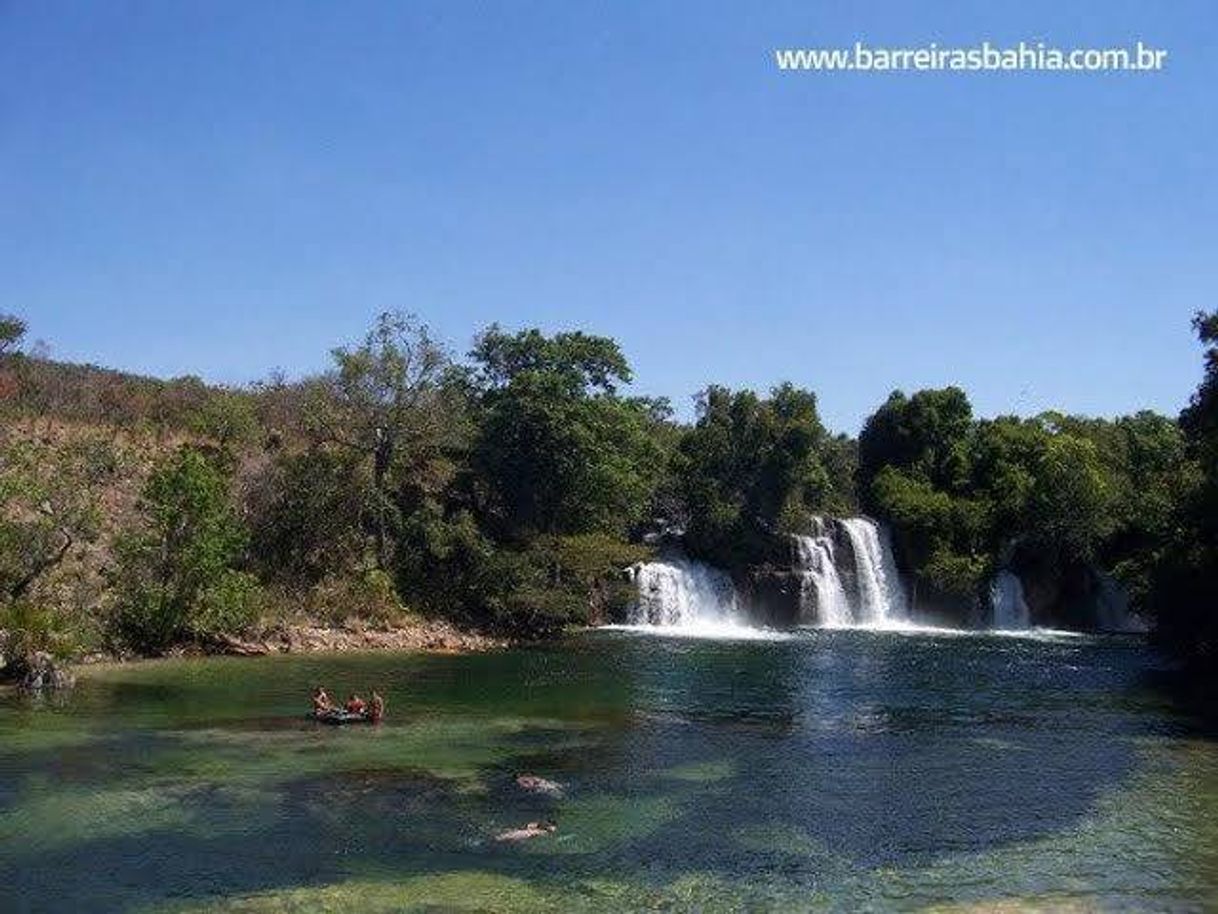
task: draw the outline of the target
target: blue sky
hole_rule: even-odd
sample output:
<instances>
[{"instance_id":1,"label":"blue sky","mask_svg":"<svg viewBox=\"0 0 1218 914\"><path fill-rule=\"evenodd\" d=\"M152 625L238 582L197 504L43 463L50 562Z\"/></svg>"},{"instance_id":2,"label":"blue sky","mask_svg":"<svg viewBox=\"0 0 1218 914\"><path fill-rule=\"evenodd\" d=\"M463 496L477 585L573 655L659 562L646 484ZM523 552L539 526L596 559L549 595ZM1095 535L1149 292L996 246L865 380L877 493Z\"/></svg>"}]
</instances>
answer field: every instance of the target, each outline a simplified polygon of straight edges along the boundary
<instances>
[{"instance_id":1,"label":"blue sky","mask_svg":"<svg viewBox=\"0 0 1218 914\"><path fill-rule=\"evenodd\" d=\"M278 367L292 374L323 368L329 347L357 336L380 309L417 311L460 353L481 325L580 328L617 337L634 364L638 391L668 396L688 416L692 394L710 382L764 388L785 379L816 390L830 427L853 432L891 389L961 384L981 415L1058 408L1104 416L1147 407L1175 413L1196 384L1201 364L1188 322L1196 309L1218 307L1218 7L1211 2L735 2L414 2L372 3L0 2L0 309L24 315L55 356L156 373L244 383ZM773 67L772 49L787 46L966 44L984 41L1106 46L1142 40L1170 51L1162 74L785 74Z\"/></svg>"}]
</instances>

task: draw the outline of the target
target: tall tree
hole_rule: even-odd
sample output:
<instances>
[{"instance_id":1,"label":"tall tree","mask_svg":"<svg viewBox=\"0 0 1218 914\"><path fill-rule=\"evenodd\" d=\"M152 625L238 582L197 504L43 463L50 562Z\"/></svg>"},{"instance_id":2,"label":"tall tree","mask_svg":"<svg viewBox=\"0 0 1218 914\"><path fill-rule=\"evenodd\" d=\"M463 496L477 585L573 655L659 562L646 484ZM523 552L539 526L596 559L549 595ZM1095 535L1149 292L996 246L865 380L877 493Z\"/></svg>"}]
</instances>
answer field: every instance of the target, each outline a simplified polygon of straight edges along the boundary
<instances>
[{"instance_id":1,"label":"tall tree","mask_svg":"<svg viewBox=\"0 0 1218 914\"><path fill-rule=\"evenodd\" d=\"M1191 455L1199 462L1200 480L1181 500L1173 534L1162 549L1152 570L1148 601L1160 642L1187 660L1193 670L1212 686L1218 674L1218 539L1218 312L1196 315L1193 325L1204 348L1204 371L1201 383L1180 418Z\"/></svg>"},{"instance_id":2,"label":"tall tree","mask_svg":"<svg viewBox=\"0 0 1218 914\"><path fill-rule=\"evenodd\" d=\"M158 464L144 488L141 503L143 522L139 529L129 531L118 541L117 604L112 621L112 634L127 645L143 651L156 651L177 641L211 633L232 631L249 621L254 607L254 579L238 570L249 536L232 504L227 473L204 453L186 446Z\"/></svg>"},{"instance_id":3,"label":"tall tree","mask_svg":"<svg viewBox=\"0 0 1218 914\"><path fill-rule=\"evenodd\" d=\"M663 460L653 432L656 421L653 402L618 397L616 385L630 381L629 365L614 340L577 333L562 333L548 338L535 329L509 335L494 325L480 336L471 355L477 364L482 416L475 454L475 466L490 485L493 514L508 535L622 532L642 517L662 467Z\"/></svg>"},{"instance_id":4,"label":"tall tree","mask_svg":"<svg viewBox=\"0 0 1218 914\"><path fill-rule=\"evenodd\" d=\"M314 385L315 397L309 420L311 434L319 443L338 445L370 462L372 492L370 520L375 541L375 557L379 567L387 568L390 558L390 530L397 512L394 487L403 483L402 476L428 460L459 424L454 420L444 382L452 363L446 351L431 335L429 329L415 317L395 312L381 314L360 346L333 349L334 369Z\"/></svg>"}]
</instances>

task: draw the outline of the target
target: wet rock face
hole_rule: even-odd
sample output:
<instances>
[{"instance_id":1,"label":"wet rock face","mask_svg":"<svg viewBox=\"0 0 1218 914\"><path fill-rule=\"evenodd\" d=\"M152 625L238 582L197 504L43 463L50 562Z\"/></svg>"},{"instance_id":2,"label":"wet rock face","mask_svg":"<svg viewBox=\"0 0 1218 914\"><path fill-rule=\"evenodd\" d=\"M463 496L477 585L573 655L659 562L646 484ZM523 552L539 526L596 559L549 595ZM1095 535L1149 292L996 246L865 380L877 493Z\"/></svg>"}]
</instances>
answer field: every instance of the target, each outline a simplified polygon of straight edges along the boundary
<instances>
[{"instance_id":1,"label":"wet rock face","mask_svg":"<svg viewBox=\"0 0 1218 914\"><path fill-rule=\"evenodd\" d=\"M976 594L963 594L941 590L926 580L914 580L911 589L911 604L915 617L931 624L963 628L983 628L989 623L988 606L984 608L980 597Z\"/></svg>"},{"instance_id":2,"label":"wet rock face","mask_svg":"<svg viewBox=\"0 0 1218 914\"><path fill-rule=\"evenodd\" d=\"M746 598L754 624L775 628L790 628L800 624L802 576L788 569L763 567L750 569L745 582Z\"/></svg>"},{"instance_id":3,"label":"wet rock face","mask_svg":"<svg viewBox=\"0 0 1218 914\"><path fill-rule=\"evenodd\" d=\"M1130 610L1128 594L1115 579L1086 562L1064 562L1027 548L1015 550L1011 565L1022 581L1033 625L1088 631L1145 631L1145 624Z\"/></svg>"}]
</instances>

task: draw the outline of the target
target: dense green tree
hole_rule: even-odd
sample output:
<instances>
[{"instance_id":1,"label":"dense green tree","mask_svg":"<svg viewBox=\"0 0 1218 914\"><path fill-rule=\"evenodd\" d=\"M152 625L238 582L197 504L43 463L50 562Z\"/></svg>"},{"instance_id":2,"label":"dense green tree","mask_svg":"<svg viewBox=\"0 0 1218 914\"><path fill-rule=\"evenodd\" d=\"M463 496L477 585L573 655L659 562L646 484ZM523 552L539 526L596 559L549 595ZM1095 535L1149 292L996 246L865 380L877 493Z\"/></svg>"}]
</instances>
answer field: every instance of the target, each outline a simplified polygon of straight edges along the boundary
<instances>
[{"instance_id":1,"label":"dense green tree","mask_svg":"<svg viewBox=\"0 0 1218 914\"><path fill-rule=\"evenodd\" d=\"M238 569L248 536L233 507L227 474L202 452L186 446L156 467L145 487L142 500L143 528L128 533L118 541L117 602L112 620L112 633L119 642L142 651L155 651L179 641L219 632L238 630L250 621L255 610L256 586L252 577Z\"/></svg>"},{"instance_id":2,"label":"dense green tree","mask_svg":"<svg viewBox=\"0 0 1218 914\"><path fill-rule=\"evenodd\" d=\"M1064 433L1048 437L1033 470L1035 480L1029 501L1029 512L1024 528L1028 536L1048 549L1059 550L1067 559L1092 560L1100 543L1113 529L1111 487L1093 442Z\"/></svg>"},{"instance_id":3,"label":"dense green tree","mask_svg":"<svg viewBox=\"0 0 1218 914\"><path fill-rule=\"evenodd\" d=\"M1209 605L1180 595L1209 581L1218 504L1218 355L1218 316L1199 316L1196 327L1206 348L1206 378L1179 423L1148 412L1106 421L1062 414L977 420L959 388L893 393L868 420L858 441L824 430L813 393L783 384L766 395L710 387L691 426L674 422L667 402L626 396L631 369L616 341L583 333L507 332L495 325L477 338L468 365L456 365L416 318L385 313L359 345L335 349L333 370L295 383L281 378L252 389L216 389L191 376L164 381L33 357L12 358L26 330L19 318L0 318L0 389L6 417L55 420L196 441L200 465L160 466L145 496L146 522L120 539L116 624L147 649L247 619L252 588L245 563L276 589L312 603L338 593L353 607L368 592L379 605L415 608L517 633L552 631L611 603L621 565L646 554L634 546L646 531L683 529L692 553L730 567L784 560L781 534L803 530L812 514L866 511L892 524L900 558L919 590L973 599L999 564L1032 561L1039 573L1111 570L1158 614L1162 633L1195 629ZM0 601L25 613L88 525L67 523L75 471L10 455L0 466ZM192 491L228 508L200 514L169 494ZM165 511L199 533L179 548L164 526ZM191 566L212 570L208 583L195 585ZM38 434L59 434L48 420Z\"/></svg>"},{"instance_id":4,"label":"dense green tree","mask_svg":"<svg viewBox=\"0 0 1218 914\"><path fill-rule=\"evenodd\" d=\"M885 466L894 466L924 479L936 488L951 491L962 488L968 477L968 447L973 424L972 409L966 394L958 387L918 391L911 398L899 391L893 392L888 399L866 422L859 438L859 483L866 507L870 483Z\"/></svg>"},{"instance_id":5,"label":"dense green tree","mask_svg":"<svg viewBox=\"0 0 1218 914\"><path fill-rule=\"evenodd\" d=\"M346 450L312 447L307 450L279 455L259 476L250 494L251 551L263 577L291 587L312 587L328 576L352 573L362 566L365 556L364 518L371 486L369 467L362 465L357 456Z\"/></svg>"},{"instance_id":6,"label":"dense green tree","mask_svg":"<svg viewBox=\"0 0 1218 914\"><path fill-rule=\"evenodd\" d=\"M767 400L750 391L733 392L718 386L709 387L700 400L698 421L683 437L676 456L677 474L688 512L687 542L695 553L727 565L736 566L763 560L775 533L799 530L814 513L824 511L847 496L835 488L821 456L833 450L839 465L843 465L840 444L833 444L818 417L815 395L787 384L776 386Z\"/></svg>"},{"instance_id":7,"label":"dense green tree","mask_svg":"<svg viewBox=\"0 0 1218 914\"><path fill-rule=\"evenodd\" d=\"M1218 560L1218 313L1197 315L1193 325L1205 349L1203 379L1180 418L1189 453L1197 461L1199 473L1194 485L1185 488L1176 513L1171 535L1161 547L1150 569L1147 602L1155 623L1156 634L1160 642L1186 660L1191 668L1211 689L1218 670Z\"/></svg>"},{"instance_id":8,"label":"dense green tree","mask_svg":"<svg viewBox=\"0 0 1218 914\"><path fill-rule=\"evenodd\" d=\"M660 475L664 459L655 432L657 421L654 402L618 397L615 385L630 382L629 367L613 340L576 333L546 337L533 329L510 336L494 326L480 337L471 355L477 362L480 387L480 424L474 450L474 469L485 481L489 492L488 513L493 524L510 538L534 534L623 533L643 517Z\"/></svg>"},{"instance_id":9,"label":"dense green tree","mask_svg":"<svg viewBox=\"0 0 1218 914\"><path fill-rule=\"evenodd\" d=\"M987 567L987 542L996 506L970 482L976 459L979 471L992 477L1012 472L1002 459L1015 432L1008 423L994 425L977 455L978 431L967 396L957 387L919 391L910 396L896 390L866 422L859 438L858 496L865 510L891 523L899 553L914 576L915 594L927 590L969 600L979 585Z\"/></svg>"},{"instance_id":10,"label":"dense green tree","mask_svg":"<svg viewBox=\"0 0 1218 914\"><path fill-rule=\"evenodd\" d=\"M1119 573L1137 598L1145 593L1148 564L1156 542L1162 542L1181 491L1188 488L1192 475L1178 427L1168 419L1146 412L1112 421L1049 413L1028 420L1010 416L974 422L966 396L956 388L905 394L895 392L867 422L860 438L860 496L870 510L893 525L900 554L919 585L964 599L978 594L989 574L1016 553L1046 576L1087 568Z\"/></svg>"},{"instance_id":11,"label":"dense green tree","mask_svg":"<svg viewBox=\"0 0 1218 914\"><path fill-rule=\"evenodd\" d=\"M548 338L536 328L510 334L495 323L479 335L470 354L477 364L483 387L493 390L507 388L516 378L540 375L555 379L572 392L614 394L619 383L629 383L632 377L628 362L617 343L612 339L578 332L562 332Z\"/></svg>"},{"instance_id":12,"label":"dense green tree","mask_svg":"<svg viewBox=\"0 0 1218 914\"><path fill-rule=\"evenodd\" d=\"M310 434L318 445L343 448L370 466L370 486L366 515L375 544L374 555L379 566L386 569L391 561L394 528L401 523L397 492L419 472L462 431L459 408L455 408L446 381L452 364L446 352L417 318L396 313L381 314L361 345L353 348L340 347L333 350L335 369L312 385L314 393L307 420Z\"/></svg>"}]
</instances>

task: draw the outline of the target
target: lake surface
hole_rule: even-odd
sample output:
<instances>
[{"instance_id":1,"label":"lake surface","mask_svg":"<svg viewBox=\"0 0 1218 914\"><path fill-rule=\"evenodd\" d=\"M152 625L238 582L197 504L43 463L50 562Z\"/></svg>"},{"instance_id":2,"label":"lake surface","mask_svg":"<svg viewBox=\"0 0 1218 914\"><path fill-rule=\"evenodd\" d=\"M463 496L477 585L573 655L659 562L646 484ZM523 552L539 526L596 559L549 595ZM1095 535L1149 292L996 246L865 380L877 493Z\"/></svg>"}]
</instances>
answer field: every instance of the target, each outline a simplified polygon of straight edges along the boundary
<instances>
[{"instance_id":1,"label":"lake surface","mask_svg":"<svg viewBox=\"0 0 1218 914\"><path fill-rule=\"evenodd\" d=\"M602 630L547 648L468 656L382 655L185 660L91 670L70 695L42 701L0 692L0 911L239 911L924 910L1202 910L1218 908L1218 748L1157 688L1157 661L1138 640L1035 633L1023 636L847 631L808 631L769 640L681 639ZM388 720L379 727L329 728L304 720L309 688L319 682L336 695L377 685L388 699ZM516 845L493 840L499 832L542 818L558 823L555 833ZM566 785L562 798L528 794L513 783L516 772L540 774Z\"/></svg>"}]
</instances>

